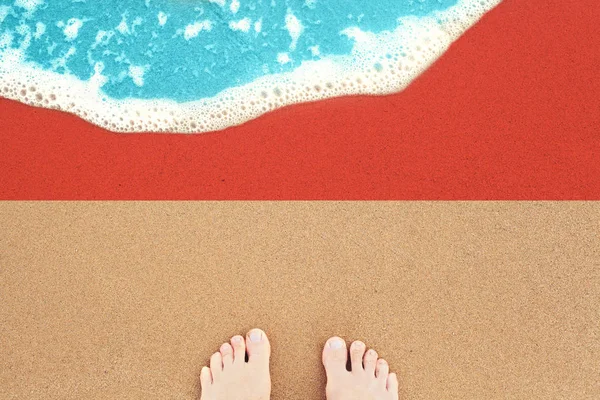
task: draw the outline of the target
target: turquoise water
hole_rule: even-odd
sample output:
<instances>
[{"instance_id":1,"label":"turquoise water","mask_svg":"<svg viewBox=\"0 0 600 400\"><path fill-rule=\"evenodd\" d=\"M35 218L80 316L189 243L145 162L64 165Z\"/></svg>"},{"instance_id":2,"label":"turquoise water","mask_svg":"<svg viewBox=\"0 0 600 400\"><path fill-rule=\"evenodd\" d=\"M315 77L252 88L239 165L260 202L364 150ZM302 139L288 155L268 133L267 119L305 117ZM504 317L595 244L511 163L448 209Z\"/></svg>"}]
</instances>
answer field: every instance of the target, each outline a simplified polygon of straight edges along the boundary
<instances>
[{"instance_id":1,"label":"turquoise water","mask_svg":"<svg viewBox=\"0 0 600 400\"><path fill-rule=\"evenodd\" d=\"M169 99L182 102L214 96L225 89L242 85L262 76L294 70L303 61L350 53L354 42L341 32L345 29L355 27L375 33L396 28L400 17L408 15L423 16L437 10L443 10L455 4L456 0L184 0L0 0L0 48L22 48L26 61L33 62L41 68L61 74L71 74L84 81L98 72L107 78L101 90L114 99Z\"/></svg>"}]
</instances>

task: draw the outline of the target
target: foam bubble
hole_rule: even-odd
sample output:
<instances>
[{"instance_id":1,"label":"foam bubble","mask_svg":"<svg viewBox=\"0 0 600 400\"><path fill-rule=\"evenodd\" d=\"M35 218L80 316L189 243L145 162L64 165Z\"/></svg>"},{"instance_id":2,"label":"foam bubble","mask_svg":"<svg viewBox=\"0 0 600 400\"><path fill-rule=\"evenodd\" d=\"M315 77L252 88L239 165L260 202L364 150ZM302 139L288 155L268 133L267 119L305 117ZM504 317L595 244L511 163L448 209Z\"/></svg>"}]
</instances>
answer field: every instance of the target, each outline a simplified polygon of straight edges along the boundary
<instances>
[{"instance_id":1,"label":"foam bubble","mask_svg":"<svg viewBox=\"0 0 600 400\"><path fill-rule=\"evenodd\" d=\"M77 38L79 30L83 25L83 21L80 19L76 18L72 18L70 19L69 19L64 27L63 32L67 41L72 41L76 38Z\"/></svg>"},{"instance_id":2,"label":"foam bubble","mask_svg":"<svg viewBox=\"0 0 600 400\"><path fill-rule=\"evenodd\" d=\"M229 24L230 29L237 31L248 32L249 32L251 24L251 22L250 18L246 17L238 21L231 21Z\"/></svg>"},{"instance_id":3,"label":"foam bubble","mask_svg":"<svg viewBox=\"0 0 600 400\"><path fill-rule=\"evenodd\" d=\"M131 33L127 24L126 16L122 16L122 19L120 23L114 28L118 31L123 35L127 35Z\"/></svg>"},{"instance_id":4,"label":"foam bubble","mask_svg":"<svg viewBox=\"0 0 600 400\"><path fill-rule=\"evenodd\" d=\"M164 12L160 11L157 16L158 17L158 21L160 26L164 26L166 24L168 17Z\"/></svg>"},{"instance_id":5,"label":"foam bubble","mask_svg":"<svg viewBox=\"0 0 600 400\"><path fill-rule=\"evenodd\" d=\"M288 29L289 34L292 39L292 43L290 45L290 50L294 50L296 48L298 40L303 30L303 26L300 20L296 16L292 14L291 10L288 9L287 14L285 18L285 24L287 31Z\"/></svg>"},{"instance_id":6,"label":"foam bubble","mask_svg":"<svg viewBox=\"0 0 600 400\"><path fill-rule=\"evenodd\" d=\"M240 5L240 4L239 0L232 0L231 4L230 5L230 11L234 14L235 14L239 11Z\"/></svg>"},{"instance_id":7,"label":"foam bubble","mask_svg":"<svg viewBox=\"0 0 600 400\"><path fill-rule=\"evenodd\" d=\"M254 31L258 33L262 31L262 18L260 19L254 23Z\"/></svg>"},{"instance_id":8,"label":"foam bubble","mask_svg":"<svg viewBox=\"0 0 600 400\"><path fill-rule=\"evenodd\" d=\"M41 38L41 36L45 33L46 29L46 25L45 24L41 22L37 22L36 25L36 30L33 36L37 39Z\"/></svg>"},{"instance_id":9,"label":"foam bubble","mask_svg":"<svg viewBox=\"0 0 600 400\"><path fill-rule=\"evenodd\" d=\"M225 3L225 0L207 0L211 3L217 4L218 5L222 7L224 7Z\"/></svg>"},{"instance_id":10,"label":"foam bubble","mask_svg":"<svg viewBox=\"0 0 600 400\"><path fill-rule=\"evenodd\" d=\"M146 71L147 67L148 66L141 66L129 65L128 69L129 71L129 75L132 79L135 85L139 87L143 86L144 84L144 75Z\"/></svg>"},{"instance_id":11,"label":"foam bubble","mask_svg":"<svg viewBox=\"0 0 600 400\"><path fill-rule=\"evenodd\" d=\"M457 4L443 11L437 11L426 17L403 17L395 30L374 34L357 28L346 30L345 34L353 40L354 46L350 55L324 57L318 60L305 61L297 68L290 72L263 76L250 83L225 90L213 97L183 103L167 100L113 99L103 94L101 87L106 78L102 75L103 65L97 64L94 68L94 74L87 82L67 73L62 74L38 68L33 64L25 61L23 49L11 48L12 35L6 31L0 38L0 95L28 104L63 110L77 115L97 125L116 132L150 131L157 132L204 132L222 129L242 123L274 109L290 104L347 95L361 94L382 95L402 90L444 52L455 39L502 0L460 0ZM129 77L142 85L146 66L129 65ZM200 22L188 32L189 38L210 26L210 22ZM289 31L301 35L301 21L293 22L290 17ZM56 61L64 67L64 62L75 50L70 49ZM224 7L225 0L209 0Z\"/></svg>"},{"instance_id":12,"label":"foam bubble","mask_svg":"<svg viewBox=\"0 0 600 400\"><path fill-rule=\"evenodd\" d=\"M187 40L197 37L201 31L210 31L212 28L212 22L209 20L205 20L203 21L197 22L190 24L185 27L184 34L184 38Z\"/></svg>"},{"instance_id":13,"label":"foam bubble","mask_svg":"<svg viewBox=\"0 0 600 400\"><path fill-rule=\"evenodd\" d=\"M277 61L281 64L286 64L290 62L291 60L289 56L289 53L285 52L281 53L278 53L277 57Z\"/></svg>"},{"instance_id":14,"label":"foam bubble","mask_svg":"<svg viewBox=\"0 0 600 400\"><path fill-rule=\"evenodd\" d=\"M30 12L36 11L34 10L45 2L43 1L45 0L15 0L14 6L19 7L20 7L25 9Z\"/></svg>"},{"instance_id":15,"label":"foam bubble","mask_svg":"<svg viewBox=\"0 0 600 400\"><path fill-rule=\"evenodd\" d=\"M6 17L7 17L11 10L11 7L6 5L0 5L0 23L2 23Z\"/></svg>"}]
</instances>

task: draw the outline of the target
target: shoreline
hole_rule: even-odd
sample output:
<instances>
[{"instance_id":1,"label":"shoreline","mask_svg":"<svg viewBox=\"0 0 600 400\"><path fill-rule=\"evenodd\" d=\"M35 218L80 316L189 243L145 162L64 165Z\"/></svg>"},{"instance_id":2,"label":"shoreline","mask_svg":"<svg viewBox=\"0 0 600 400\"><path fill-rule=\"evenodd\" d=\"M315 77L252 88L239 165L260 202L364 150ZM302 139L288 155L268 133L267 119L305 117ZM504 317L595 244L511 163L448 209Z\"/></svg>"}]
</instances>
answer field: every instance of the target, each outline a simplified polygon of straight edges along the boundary
<instances>
[{"instance_id":1,"label":"shoreline","mask_svg":"<svg viewBox=\"0 0 600 400\"><path fill-rule=\"evenodd\" d=\"M483 6L479 1L461 0L457 4L442 12L435 12L429 17L400 17L398 28L393 32L384 32L377 35L350 29L345 33L355 40L355 46L350 56L335 56L316 61L305 62L293 72L265 76L243 86L227 89L215 97L184 103L167 100L114 100L102 94L100 90L103 78L99 71L87 82L73 77L35 68L21 62L17 51L6 52L5 59L0 65L0 96L34 106L55 109L73 114L93 124L114 132L204 133L239 125L281 107L331 98L358 95L386 95L402 91L444 53L452 43L491 9L502 1L487 0ZM400 53L399 42L407 56L387 60L385 54ZM371 53L376 47L378 54ZM439 25L436 20L445 21Z\"/></svg>"}]
</instances>

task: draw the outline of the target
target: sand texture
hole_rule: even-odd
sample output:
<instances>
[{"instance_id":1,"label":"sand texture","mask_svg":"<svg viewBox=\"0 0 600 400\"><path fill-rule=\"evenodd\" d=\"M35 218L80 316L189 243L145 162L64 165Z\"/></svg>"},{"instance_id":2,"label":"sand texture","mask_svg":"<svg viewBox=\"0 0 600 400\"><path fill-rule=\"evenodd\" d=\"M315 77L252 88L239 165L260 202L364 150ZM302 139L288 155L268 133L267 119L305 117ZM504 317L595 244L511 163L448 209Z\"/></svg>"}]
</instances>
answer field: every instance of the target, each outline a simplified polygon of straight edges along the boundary
<instances>
[{"instance_id":1,"label":"sand texture","mask_svg":"<svg viewBox=\"0 0 600 400\"><path fill-rule=\"evenodd\" d=\"M273 400L324 400L324 372L320 361L322 344L332 335L363 340L386 358L400 379L402 399L599 399L600 391L600 203L568 202L163 202L0 202L0 399L196 399L199 395L199 371L222 342L257 325L269 333L273 347L272 363Z\"/></svg>"}]
</instances>

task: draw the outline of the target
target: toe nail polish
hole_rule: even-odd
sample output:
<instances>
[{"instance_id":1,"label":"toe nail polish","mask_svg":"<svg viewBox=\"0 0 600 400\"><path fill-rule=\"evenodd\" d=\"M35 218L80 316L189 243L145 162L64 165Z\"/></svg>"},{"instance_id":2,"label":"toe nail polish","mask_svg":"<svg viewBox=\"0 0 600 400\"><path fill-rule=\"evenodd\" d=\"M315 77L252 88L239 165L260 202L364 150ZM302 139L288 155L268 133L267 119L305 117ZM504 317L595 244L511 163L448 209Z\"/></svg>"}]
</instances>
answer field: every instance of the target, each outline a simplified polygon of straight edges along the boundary
<instances>
[{"instance_id":1,"label":"toe nail polish","mask_svg":"<svg viewBox=\"0 0 600 400\"><path fill-rule=\"evenodd\" d=\"M257 331L254 331L250 333L250 340L253 342L257 342L261 341L262 337L262 333Z\"/></svg>"},{"instance_id":2,"label":"toe nail polish","mask_svg":"<svg viewBox=\"0 0 600 400\"><path fill-rule=\"evenodd\" d=\"M334 339L336 340L332 340L329 344L330 348L334 349L338 349L342 348L343 344L341 340L339 339Z\"/></svg>"}]
</instances>

